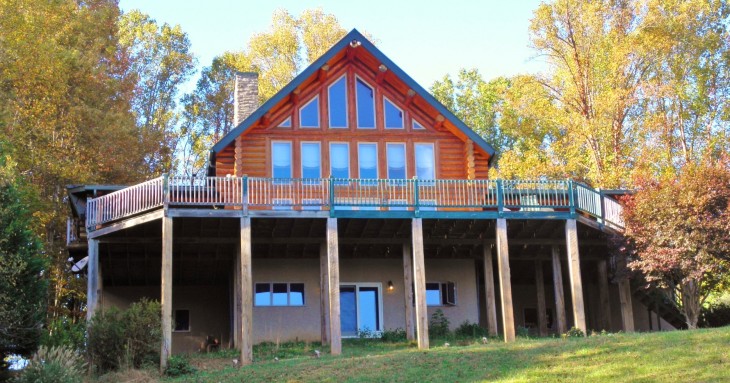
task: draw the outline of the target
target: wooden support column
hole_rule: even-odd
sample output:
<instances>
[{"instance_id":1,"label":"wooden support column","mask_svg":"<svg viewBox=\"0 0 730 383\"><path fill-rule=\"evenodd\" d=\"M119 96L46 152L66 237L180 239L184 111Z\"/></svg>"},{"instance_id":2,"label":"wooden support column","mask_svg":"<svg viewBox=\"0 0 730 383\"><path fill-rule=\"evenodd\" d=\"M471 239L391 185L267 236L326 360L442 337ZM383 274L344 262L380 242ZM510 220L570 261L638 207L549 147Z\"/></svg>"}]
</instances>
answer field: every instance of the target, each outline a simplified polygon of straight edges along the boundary
<instances>
[{"instance_id":1,"label":"wooden support column","mask_svg":"<svg viewBox=\"0 0 730 383\"><path fill-rule=\"evenodd\" d=\"M242 296L241 294L242 290L241 285L241 252L240 247L236 250L236 255L234 259L233 272L234 276L233 293L234 297L233 302L233 314L234 318L233 333L233 344L235 348L240 350L242 339L241 335L242 321Z\"/></svg>"},{"instance_id":2,"label":"wooden support column","mask_svg":"<svg viewBox=\"0 0 730 383\"><path fill-rule=\"evenodd\" d=\"M330 336L329 335L329 320L330 316L329 309L329 274L327 271L328 264L327 257L327 243L323 242L320 246L320 300L321 322L321 343L324 345L329 343Z\"/></svg>"},{"instance_id":3,"label":"wooden support column","mask_svg":"<svg viewBox=\"0 0 730 383\"><path fill-rule=\"evenodd\" d=\"M535 279L537 298L538 330L539 336L544 337L548 335L546 302L544 284L544 278L542 265L542 261L538 260L535 260Z\"/></svg>"},{"instance_id":4,"label":"wooden support column","mask_svg":"<svg viewBox=\"0 0 730 383\"><path fill-rule=\"evenodd\" d=\"M565 225L566 245L572 302L574 326L587 334L582 284L577 233L577 223L575 219L567 219Z\"/></svg>"},{"instance_id":5,"label":"wooden support column","mask_svg":"<svg viewBox=\"0 0 730 383\"><path fill-rule=\"evenodd\" d=\"M252 346L253 346L252 330L253 291L252 270L251 221L251 217L242 217L240 221L240 268L241 322L241 326L240 330L241 336L240 363L244 365L252 364L253 360Z\"/></svg>"},{"instance_id":6,"label":"wooden support column","mask_svg":"<svg viewBox=\"0 0 730 383\"><path fill-rule=\"evenodd\" d=\"M100 290L101 282L100 275L99 252L99 241L96 239L88 239L88 246L87 277L87 322L91 320L95 313L98 307L100 299Z\"/></svg>"},{"instance_id":7,"label":"wooden support column","mask_svg":"<svg viewBox=\"0 0 730 383\"><path fill-rule=\"evenodd\" d=\"M515 340L515 326L512 300L511 283L507 230L507 224L505 219L501 218L496 220L496 240L501 298L504 342L511 342Z\"/></svg>"},{"instance_id":8,"label":"wooden support column","mask_svg":"<svg viewBox=\"0 0 730 383\"><path fill-rule=\"evenodd\" d=\"M428 320L426 300L425 296L426 292L425 267L423 240L423 232L422 219L415 217L412 221L412 239L414 292L415 300L416 334L419 349L429 349L428 326Z\"/></svg>"},{"instance_id":9,"label":"wooden support column","mask_svg":"<svg viewBox=\"0 0 730 383\"><path fill-rule=\"evenodd\" d=\"M413 304L414 300L413 289L413 270L411 245L407 243L403 243L403 250L404 280L404 298L405 320L405 327L407 340L411 341L415 339L414 331Z\"/></svg>"},{"instance_id":10,"label":"wooden support column","mask_svg":"<svg viewBox=\"0 0 730 383\"><path fill-rule=\"evenodd\" d=\"M485 288L486 308L486 312L488 332L490 336L497 336L497 315L496 308L495 289L493 267L493 259L491 246L485 243L483 246L483 255L484 277Z\"/></svg>"},{"instance_id":11,"label":"wooden support column","mask_svg":"<svg viewBox=\"0 0 730 383\"><path fill-rule=\"evenodd\" d=\"M327 245L327 269L329 285L328 287L329 313L329 323L330 349L332 355L341 355L341 332L340 309L340 295L339 264L338 241L338 227L336 218L328 218L326 227Z\"/></svg>"},{"instance_id":12,"label":"wooden support column","mask_svg":"<svg viewBox=\"0 0 730 383\"><path fill-rule=\"evenodd\" d=\"M164 371L171 353L172 333L172 268L173 258L172 254L173 238L173 219L165 215L162 218L162 254L161 277L161 314L162 336L160 360L160 369Z\"/></svg>"},{"instance_id":13,"label":"wooden support column","mask_svg":"<svg viewBox=\"0 0 730 383\"><path fill-rule=\"evenodd\" d=\"M599 324L602 330L610 331L612 329L610 304L609 295L609 290L607 266L606 260L599 260L597 264L599 297L599 308L600 322Z\"/></svg>"},{"instance_id":14,"label":"wooden support column","mask_svg":"<svg viewBox=\"0 0 730 383\"><path fill-rule=\"evenodd\" d=\"M552 246L552 266L553 272L554 290L556 313L556 318L557 330L559 334L564 334L567 330L567 324L564 297L562 273L562 268L560 258L560 250L558 246Z\"/></svg>"},{"instance_id":15,"label":"wooden support column","mask_svg":"<svg viewBox=\"0 0 730 383\"><path fill-rule=\"evenodd\" d=\"M633 308L632 303L630 282L627 278L623 278L618 284L621 312L623 327L623 332L635 332L634 321Z\"/></svg>"}]
</instances>

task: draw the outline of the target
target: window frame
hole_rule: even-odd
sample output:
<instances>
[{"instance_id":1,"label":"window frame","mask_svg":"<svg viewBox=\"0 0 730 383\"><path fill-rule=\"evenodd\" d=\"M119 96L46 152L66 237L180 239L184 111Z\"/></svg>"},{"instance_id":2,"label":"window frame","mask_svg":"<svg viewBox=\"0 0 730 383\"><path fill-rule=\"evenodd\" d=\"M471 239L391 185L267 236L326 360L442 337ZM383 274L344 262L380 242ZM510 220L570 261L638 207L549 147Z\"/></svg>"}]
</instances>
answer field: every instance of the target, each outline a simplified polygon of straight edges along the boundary
<instances>
[{"instance_id":1,"label":"window frame","mask_svg":"<svg viewBox=\"0 0 730 383\"><path fill-rule=\"evenodd\" d=\"M356 127L357 129L372 130L377 130L377 121L376 98L375 87L371 85L364 79L356 74L355 79L355 95ZM362 82L365 85L372 90L373 95L372 100L372 104L373 116L372 114L373 122L373 127L364 127L360 126L360 113L358 97L357 84L358 81Z\"/></svg>"},{"instance_id":2,"label":"window frame","mask_svg":"<svg viewBox=\"0 0 730 383\"><path fill-rule=\"evenodd\" d=\"M319 94L317 94L311 98L311 99L298 109L299 117L299 129L317 129L321 128L321 121L322 119L320 113L320 109ZM303 125L302 111L308 107L315 101L317 102L316 114L317 116L317 125L315 126Z\"/></svg>"},{"instance_id":3,"label":"window frame","mask_svg":"<svg viewBox=\"0 0 730 383\"><path fill-rule=\"evenodd\" d=\"M348 86L347 73L344 73L327 87L327 112L329 129L349 129L349 113L348 90ZM344 113L345 115L345 126L333 126L332 123L331 89L335 84L344 79L345 85L344 89L345 91L344 95L345 107Z\"/></svg>"},{"instance_id":4,"label":"window frame","mask_svg":"<svg viewBox=\"0 0 730 383\"><path fill-rule=\"evenodd\" d=\"M397 104L386 96L383 96L383 125L384 129L391 130L405 130L406 123L405 118L405 113L403 109L396 105ZM387 122L387 115L386 110L387 104L385 103L389 103L401 113L401 127L388 127Z\"/></svg>"},{"instance_id":5,"label":"window frame","mask_svg":"<svg viewBox=\"0 0 730 383\"><path fill-rule=\"evenodd\" d=\"M356 301L356 314L357 328L358 334L361 330L360 325L359 291L361 287L368 288L377 288L378 304L378 322L380 329L370 329L376 338L380 337L385 329L383 318L383 312L384 300L383 287L381 282L340 282L339 287L355 287ZM342 338L358 338L358 335L353 336L343 335Z\"/></svg>"},{"instance_id":6,"label":"window frame","mask_svg":"<svg viewBox=\"0 0 730 383\"><path fill-rule=\"evenodd\" d=\"M256 307L306 307L307 300L306 299L306 286L304 282L255 282L253 292L253 306ZM287 284L287 304L283 305L277 305L273 304L274 299L273 298L273 286L276 284ZM256 287L259 285L269 285L269 305L264 305L258 304L256 298ZM291 284L302 284L302 305L291 305Z\"/></svg>"},{"instance_id":7,"label":"window frame","mask_svg":"<svg viewBox=\"0 0 730 383\"><path fill-rule=\"evenodd\" d=\"M280 185L285 184L289 184L293 176L293 166L294 162L293 155L293 142L290 140L273 140L270 142L271 158L271 178L274 179L280 178L280 181L273 181L274 184ZM289 177L276 177L275 170L275 161L274 157L275 153L274 146L277 144L284 144L289 144L289 166L290 172ZM288 179L288 181L284 181L284 179Z\"/></svg>"},{"instance_id":8,"label":"window frame","mask_svg":"<svg viewBox=\"0 0 730 383\"><path fill-rule=\"evenodd\" d=\"M292 118L293 117L289 116L287 117L276 125L276 128L287 129L291 129L293 126L292 122ZM283 124L288 123L288 126L287 126Z\"/></svg>"},{"instance_id":9,"label":"window frame","mask_svg":"<svg viewBox=\"0 0 730 383\"><path fill-rule=\"evenodd\" d=\"M411 122L411 126L412 130L418 131L422 131L426 130L425 126L419 122L414 118L412 118ZM420 128L418 128L415 126L420 126Z\"/></svg>"}]
</instances>

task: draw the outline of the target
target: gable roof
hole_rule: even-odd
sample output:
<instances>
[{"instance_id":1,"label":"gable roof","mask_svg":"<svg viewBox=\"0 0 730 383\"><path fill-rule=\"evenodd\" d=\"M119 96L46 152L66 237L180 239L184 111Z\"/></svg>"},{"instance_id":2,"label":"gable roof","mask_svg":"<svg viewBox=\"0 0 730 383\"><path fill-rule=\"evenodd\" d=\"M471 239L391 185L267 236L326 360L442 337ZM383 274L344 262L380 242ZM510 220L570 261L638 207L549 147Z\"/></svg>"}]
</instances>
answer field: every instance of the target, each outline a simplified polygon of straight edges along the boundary
<instances>
[{"instance_id":1,"label":"gable roof","mask_svg":"<svg viewBox=\"0 0 730 383\"><path fill-rule=\"evenodd\" d=\"M256 121L263 117L266 113L296 89L336 55L344 49L354 40L360 42L360 48L366 50L384 65L402 81L412 89L446 119L450 122L475 144L489 155L489 165L491 166L496 153L494 148L437 100L428 92L387 57L357 30L353 29L319 58L298 75L290 82L214 145L211 151L211 157L220 152L234 141L239 136L252 127Z\"/></svg>"}]
</instances>

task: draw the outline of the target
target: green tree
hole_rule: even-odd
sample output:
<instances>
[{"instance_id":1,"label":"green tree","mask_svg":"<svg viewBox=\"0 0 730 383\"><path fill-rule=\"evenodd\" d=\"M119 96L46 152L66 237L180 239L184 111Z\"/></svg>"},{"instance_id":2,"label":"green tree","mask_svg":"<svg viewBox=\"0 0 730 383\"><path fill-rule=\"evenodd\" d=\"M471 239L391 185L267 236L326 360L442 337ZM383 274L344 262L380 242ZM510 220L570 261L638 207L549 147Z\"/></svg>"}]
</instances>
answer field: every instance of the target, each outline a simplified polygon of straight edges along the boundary
<instances>
[{"instance_id":1,"label":"green tree","mask_svg":"<svg viewBox=\"0 0 730 383\"><path fill-rule=\"evenodd\" d=\"M119 43L129 59L129 64L126 75L136 80L131 106L136 118L139 131L138 136L142 146L147 170L153 173L170 170L177 136L176 131L179 115L177 108L178 92L180 87L194 72L195 60L190 49L190 43L187 35L179 25L172 26L166 23L160 25L153 19L138 10L133 10L119 17Z\"/></svg>"},{"instance_id":2,"label":"green tree","mask_svg":"<svg viewBox=\"0 0 730 383\"><path fill-rule=\"evenodd\" d=\"M29 357L35 350L39 343L46 312L46 299L47 285L42 275L44 269L41 242L33 230L34 222L28 207L31 203L30 192L26 189L16 171L15 164L7 152L7 146L0 141L0 370L7 368L6 359L10 354L17 354Z\"/></svg>"},{"instance_id":3,"label":"green tree","mask_svg":"<svg viewBox=\"0 0 730 383\"><path fill-rule=\"evenodd\" d=\"M629 242L624 248L631 249L629 266L644 273L647 280L663 288L668 298L675 300L685 317L689 328L696 328L701 306L709 294L715 291L730 275L730 184L730 169L726 162L715 163L687 164L676 177L666 176L660 181L640 181L638 191L625 202L626 237Z\"/></svg>"}]
</instances>

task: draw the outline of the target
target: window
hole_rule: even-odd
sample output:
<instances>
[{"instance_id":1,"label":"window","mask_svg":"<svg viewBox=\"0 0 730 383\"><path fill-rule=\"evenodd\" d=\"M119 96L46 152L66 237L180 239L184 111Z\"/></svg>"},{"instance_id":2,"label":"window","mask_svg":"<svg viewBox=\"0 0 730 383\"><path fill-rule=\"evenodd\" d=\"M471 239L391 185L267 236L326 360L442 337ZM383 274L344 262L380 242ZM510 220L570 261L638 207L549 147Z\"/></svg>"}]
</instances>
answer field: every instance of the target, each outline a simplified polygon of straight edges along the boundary
<instances>
[{"instance_id":1,"label":"window","mask_svg":"<svg viewBox=\"0 0 730 383\"><path fill-rule=\"evenodd\" d=\"M292 167L291 142L272 142L272 178L281 178L290 179L292 176ZM283 182L289 182L287 180Z\"/></svg>"},{"instance_id":2,"label":"window","mask_svg":"<svg viewBox=\"0 0 730 383\"><path fill-rule=\"evenodd\" d=\"M255 287L254 302L255 306L304 306L304 283L256 283Z\"/></svg>"},{"instance_id":3,"label":"window","mask_svg":"<svg viewBox=\"0 0 730 383\"><path fill-rule=\"evenodd\" d=\"M300 109L300 128L318 128L320 124L319 123L319 96L315 96L315 97L301 108Z\"/></svg>"},{"instance_id":4,"label":"window","mask_svg":"<svg viewBox=\"0 0 730 383\"><path fill-rule=\"evenodd\" d=\"M346 143L330 143L330 173L333 178L350 178L350 173L349 145Z\"/></svg>"},{"instance_id":5,"label":"window","mask_svg":"<svg viewBox=\"0 0 730 383\"><path fill-rule=\"evenodd\" d=\"M412 122L412 128L415 130L425 130L425 128L421 124L414 120Z\"/></svg>"},{"instance_id":6,"label":"window","mask_svg":"<svg viewBox=\"0 0 730 383\"><path fill-rule=\"evenodd\" d=\"M403 115L403 111L392 103L391 101L384 97L384 120L386 129L404 129Z\"/></svg>"},{"instance_id":7,"label":"window","mask_svg":"<svg viewBox=\"0 0 730 383\"><path fill-rule=\"evenodd\" d=\"M303 178L317 179L321 177L321 161L320 142L303 142L301 145L301 173ZM310 180L309 184L312 184ZM314 182L318 184L318 181Z\"/></svg>"},{"instance_id":8,"label":"window","mask_svg":"<svg viewBox=\"0 0 730 383\"><path fill-rule=\"evenodd\" d=\"M173 318L174 326L174 332L186 332L190 331L190 314L189 310L185 309L178 309L180 310L175 310Z\"/></svg>"},{"instance_id":9,"label":"window","mask_svg":"<svg viewBox=\"0 0 730 383\"><path fill-rule=\"evenodd\" d=\"M430 283L426 283L426 302L427 306L438 306L455 305L455 299L456 291L454 282L432 282Z\"/></svg>"},{"instance_id":10,"label":"window","mask_svg":"<svg viewBox=\"0 0 730 383\"><path fill-rule=\"evenodd\" d=\"M377 179L378 175L377 144L373 143L358 143L358 154L359 176L360 179ZM369 183L372 185L375 183Z\"/></svg>"},{"instance_id":11,"label":"window","mask_svg":"<svg viewBox=\"0 0 730 383\"><path fill-rule=\"evenodd\" d=\"M405 143L388 143L386 146L388 179L406 179L406 162Z\"/></svg>"},{"instance_id":12,"label":"window","mask_svg":"<svg viewBox=\"0 0 730 383\"><path fill-rule=\"evenodd\" d=\"M357 117L358 128L369 129L375 129L375 116L374 93L374 89L365 83L365 82L358 78L356 82L356 95Z\"/></svg>"},{"instance_id":13,"label":"window","mask_svg":"<svg viewBox=\"0 0 730 383\"><path fill-rule=\"evenodd\" d=\"M434 148L433 144L427 143L415 143L416 165L416 175L419 180L430 180L435 179L435 171Z\"/></svg>"},{"instance_id":14,"label":"window","mask_svg":"<svg viewBox=\"0 0 730 383\"><path fill-rule=\"evenodd\" d=\"M288 117L278 125L278 127L283 128L292 128L291 117Z\"/></svg>"},{"instance_id":15,"label":"window","mask_svg":"<svg viewBox=\"0 0 730 383\"><path fill-rule=\"evenodd\" d=\"M328 91L329 113L329 124L330 128L347 128L348 123L347 104L347 84L346 77L343 75L340 79L336 81L330 86Z\"/></svg>"}]
</instances>

